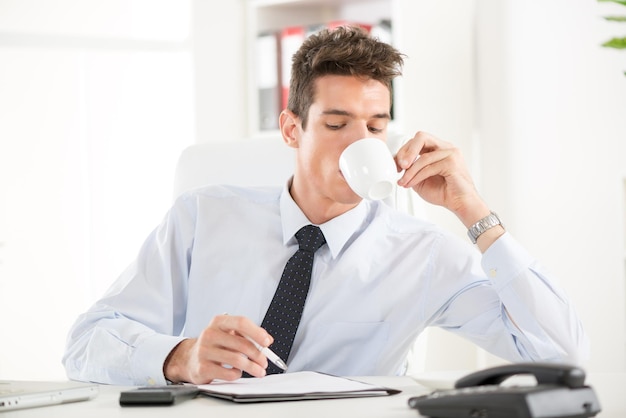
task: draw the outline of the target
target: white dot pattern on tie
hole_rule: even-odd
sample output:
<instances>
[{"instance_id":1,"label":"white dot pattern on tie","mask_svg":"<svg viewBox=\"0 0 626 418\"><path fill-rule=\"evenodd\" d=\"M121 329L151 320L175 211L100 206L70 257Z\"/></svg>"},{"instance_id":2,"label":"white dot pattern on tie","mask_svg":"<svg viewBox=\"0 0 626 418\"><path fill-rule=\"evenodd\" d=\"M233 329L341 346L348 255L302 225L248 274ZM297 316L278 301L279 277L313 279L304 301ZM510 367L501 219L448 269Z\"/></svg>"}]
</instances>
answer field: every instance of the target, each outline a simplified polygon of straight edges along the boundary
<instances>
[{"instance_id":1,"label":"white dot pattern on tie","mask_svg":"<svg viewBox=\"0 0 626 418\"><path fill-rule=\"evenodd\" d=\"M296 238L299 244L299 248L293 256L288 260L273 298L261 326L267 330L274 338L274 342L270 347L282 360L287 361L300 320L309 288L313 262L314 254L326 241L320 228L312 225L307 225L299 230L296 234ZM268 374L283 373L281 369L270 363L267 370Z\"/></svg>"}]
</instances>

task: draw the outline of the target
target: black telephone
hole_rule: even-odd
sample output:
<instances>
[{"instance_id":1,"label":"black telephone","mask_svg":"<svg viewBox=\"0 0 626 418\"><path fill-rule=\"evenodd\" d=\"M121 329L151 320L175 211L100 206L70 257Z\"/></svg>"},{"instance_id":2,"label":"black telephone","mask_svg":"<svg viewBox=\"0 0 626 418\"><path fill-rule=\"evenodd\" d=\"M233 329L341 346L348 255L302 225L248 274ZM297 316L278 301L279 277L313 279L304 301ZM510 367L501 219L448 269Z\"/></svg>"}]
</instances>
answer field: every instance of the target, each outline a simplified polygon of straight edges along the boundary
<instances>
[{"instance_id":1,"label":"black telephone","mask_svg":"<svg viewBox=\"0 0 626 418\"><path fill-rule=\"evenodd\" d=\"M418 410L421 415L437 418L558 418L582 418L595 416L601 409L597 398L592 388L584 384L585 374L583 370L575 366L547 363L519 363L509 365L494 367L469 374L456 381L454 389L436 391L427 395L409 398L409 406ZM533 375L538 383L532 386L501 386L500 384L510 377L520 375Z\"/></svg>"}]
</instances>

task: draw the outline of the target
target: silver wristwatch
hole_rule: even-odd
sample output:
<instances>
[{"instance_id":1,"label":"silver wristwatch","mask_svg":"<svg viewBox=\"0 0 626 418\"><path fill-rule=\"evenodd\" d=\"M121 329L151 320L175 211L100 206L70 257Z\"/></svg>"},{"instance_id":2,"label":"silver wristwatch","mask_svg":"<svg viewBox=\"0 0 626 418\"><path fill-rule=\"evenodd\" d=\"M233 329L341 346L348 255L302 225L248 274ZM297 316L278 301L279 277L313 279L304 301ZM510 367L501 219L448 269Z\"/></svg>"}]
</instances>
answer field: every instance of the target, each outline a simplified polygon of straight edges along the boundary
<instances>
[{"instance_id":1,"label":"silver wristwatch","mask_svg":"<svg viewBox=\"0 0 626 418\"><path fill-rule=\"evenodd\" d=\"M495 212L491 212L489 215L481 219L469 228L467 232L468 235L473 244L476 244L477 240L483 233L489 229L502 224L498 216Z\"/></svg>"}]
</instances>

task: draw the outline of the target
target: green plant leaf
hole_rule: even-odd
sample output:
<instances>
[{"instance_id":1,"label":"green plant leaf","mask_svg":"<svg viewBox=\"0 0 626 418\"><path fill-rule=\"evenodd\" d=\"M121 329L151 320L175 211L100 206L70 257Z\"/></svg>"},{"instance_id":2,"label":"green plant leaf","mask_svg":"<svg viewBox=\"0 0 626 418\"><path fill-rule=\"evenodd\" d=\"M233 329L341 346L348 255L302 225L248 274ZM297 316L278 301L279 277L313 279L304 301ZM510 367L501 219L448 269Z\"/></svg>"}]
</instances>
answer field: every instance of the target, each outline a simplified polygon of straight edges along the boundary
<instances>
[{"instance_id":1,"label":"green plant leaf","mask_svg":"<svg viewBox=\"0 0 626 418\"><path fill-rule=\"evenodd\" d=\"M621 22L626 22L626 16L605 16L604 19L608 21Z\"/></svg>"},{"instance_id":2,"label":"green plant leaf","mask_svg":"<svg viewBox=\"0 0 626 418\"><path fill-rule=\"evenodd\" d=\"M626 37L622 37L624 38L613 38L606 42L601 45L604 47L619 49L626 49Z\"/></svg>"},{"instance_id":3,"label":"green plant leaf","mask_svg":"<svg viewBox=\"0 0 626 418\"><path fill-rule=\"evenodd\" d=\"M624 6L626 6L626 0L597 0L600 2L610 2L620 4Z\"/></svg>"}]
</instances>

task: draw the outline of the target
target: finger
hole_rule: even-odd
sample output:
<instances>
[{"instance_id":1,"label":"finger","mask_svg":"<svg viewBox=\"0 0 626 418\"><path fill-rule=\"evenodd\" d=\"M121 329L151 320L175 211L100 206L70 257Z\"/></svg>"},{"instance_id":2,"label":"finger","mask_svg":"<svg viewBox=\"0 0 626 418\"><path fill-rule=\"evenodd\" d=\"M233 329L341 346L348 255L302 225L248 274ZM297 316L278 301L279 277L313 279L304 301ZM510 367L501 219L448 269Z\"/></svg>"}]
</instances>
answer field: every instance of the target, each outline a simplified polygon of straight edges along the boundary
<instances>
[{"instance_id":1,"label":"finger","mask_svg":"<svg viewBox=\"0 0 626 418\"><path fill-rule=\"evenodd\" d=\"M227 331L233 331L238 334L244 336L248 336L260 345L264 347L270 346L274 341L272 336L264 329L253 322L248 318L241 316L234 316L226 314L216 317L220 329Z\"/></svg>"},{"instance_id":2,"label":"finger","mask_svg":"<svg viewBox=\"0 0 626 418\"><path fill-rule=\"evenodd\" d=\"M245 337L237 334L228 342L232 344L229 348L234 352L240 354L250 362L260 366L260 370L265 370L268 366L268 359L252 342ZM247 371L249 366L247 362L240 362L231 365L244 368L241 369Z\"/></svg>"},{"instance_id":3,"label":"finger","mask_svg":"<svg viewBox=\"0 0 626 418\"><path fill-rule=\"evenodd\" d=\"M214 326L208 326L201 334L198 339L198 346L196 352L196 362L199 376L226 379L231 380L240 377L242 369L253 376L260 377L265 375L268 366L267 359L250 341L232 331L224 331ZM229 369L237 369L238 373Z\"/></svg>"},{"instance_id":4,"label":"finger","mask_svg":"<svg viewBox=\"0 0 626 418\"><path fill-rule=\"evenodd\" d=\"M412 187L433 176L437 175L441 175L445 176L453 163L450 158L453 151L446 149L425 153L414 163L410 167L406 169L404 174L398 181L398 185L405 187Z\"/></svg>"},{"instance_id":5,"label":"finger","mask_svg":"<svg viewBox=\"0 0 626 418\"><path fill-rule=\"evenodd\" d=\"M187 383L200 384L206 384L210 383L214 380L217 379L229 381L236 380L242 376L242 370L227 366L223 363L212 361L198 361L196 367L191 373L191 380Z\"/></svg>"},{"instance_id":6,"label":"finger","mask_svg":"<svg viewBox=\"0 0 626 418\"><path fill-rule=\"evenodd\" d=\"M252 352L259 358L255 361L252 357L245 356L241 351L234 351L226 350L223 357L225 362L221 363L226 367L231 367L240 371L245 371L255 377L262 377L268 374L266 370L268 366L267 359L259 351L254 348Z\"/></svg>"},{"instance_id":7,"label":"finger","mask_svg":"<svg viewBox=\"0 0 626 418\"><path fill-rule=\"evenodd\" d=\"M405 170L411 166L420 155L425 143L426 138L419 133L401 147L396 154L395 158L397 167L400 171Z\"/></svg>"},{"instance_id":8,"label":"finger","mask_svg":"<svg viewBox=\"0 0 626 418\"><path fill-rule=\"evenodd\" d=\"M267 360L253 344L236 331L221 326L209 325L201 334L198 339L200 344L200 350L207 351L201 355L212 360L230 364L236 367L236 364L232 364L229 360L225 359L226 353L219 351L221 350L245 356L264 367L267 367Z\"/></svg>"},{"instance_id":9,"label":"finger","mask_svg":"<svg viewBox=\"0 0 626 418\"><path fill-rule=\"evenodd\" d=\"M264 375L268 364L268 360L251 340L263 347L267 347L273 343L273 338L262 328L258 326L249 319L242 316L232 316L226 314L216 318L220 328L228 337L221 341L222 346L234 352L242 354L254 364L244 363L231 364L234 366L243 365L245 371L252 375Z\"/></svg>"},{"instance_id":10,"label":"finger","mask_svg":"<svg viewBox=\"0 0 626 418\"><path fill-rule=\"evenodd\" d=\"M431 152L441 149L454 149L453 144L441 140L430 134L420 131L400 149L396 155L396 163L399 169L403 169L405 170L412 166L418 159Z\"/></svg>"}]
</instances>

